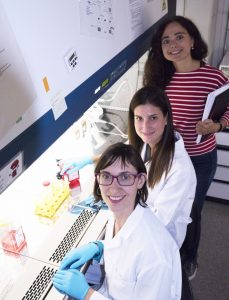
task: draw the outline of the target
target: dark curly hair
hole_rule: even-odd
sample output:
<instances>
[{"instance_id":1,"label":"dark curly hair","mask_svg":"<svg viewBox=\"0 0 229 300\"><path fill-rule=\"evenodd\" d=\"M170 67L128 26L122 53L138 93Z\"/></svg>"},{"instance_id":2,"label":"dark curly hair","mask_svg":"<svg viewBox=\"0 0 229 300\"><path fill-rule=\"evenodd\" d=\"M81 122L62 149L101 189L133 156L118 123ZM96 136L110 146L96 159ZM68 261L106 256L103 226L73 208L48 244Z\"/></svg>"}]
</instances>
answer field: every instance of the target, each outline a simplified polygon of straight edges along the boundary
<instances>
[{"instance_id":1,"label":"dark curly hair","mask_svg":"<svg viewBox=\"0 0 229 300\"><path fill-rule=\"evenodd\" d=\"M164 89L171 79L175 71L175 68L172 62L167 60L164 56L162 50L161 39L163 34L165 30L168 25L174 22L179 23L182 27L186 29L189 34L194 41L193 49L191 50L191 54L192 58L198 60L202 62L206 57L208 53L208 48L199 31L195 24L189 19L182 16L174 16L165 20L158 28L151 41L151 46L149 51L147 60L145 66L143 80L143 85L146 86L158 86Z\"/></svg>"}]
</instances>

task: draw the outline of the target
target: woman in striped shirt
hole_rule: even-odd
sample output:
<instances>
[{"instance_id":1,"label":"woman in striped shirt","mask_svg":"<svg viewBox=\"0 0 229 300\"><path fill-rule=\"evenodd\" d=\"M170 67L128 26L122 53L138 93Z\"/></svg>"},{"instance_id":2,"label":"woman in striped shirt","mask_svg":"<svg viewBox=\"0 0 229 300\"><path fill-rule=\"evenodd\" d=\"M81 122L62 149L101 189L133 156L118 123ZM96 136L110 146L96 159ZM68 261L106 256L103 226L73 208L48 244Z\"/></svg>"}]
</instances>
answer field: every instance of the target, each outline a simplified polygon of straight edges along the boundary
<instances>
[{"instance_id":1,"label":"woman in striped shirt","mask_svg":"<svg viewBox=\"0 0 229 300\"><path fill-rule=\"evenodd\" d=\"M151 42L151 46L145 66L143 82L144 86L158 86L164 89L169 98L172 108L174 126L183 138L186 149L190 156L196 172L197 178L197 184L196 193L191 215L193 221L188 227L186 238L182 247L181 252L184 266L190 279L194 278L197 268L197 253L199 244L201 227L201 212L206 194L209 187L214 176L217 164L217 157L215 133L220 131L229 125L229 106L218 122L214 122L210 119L201 121L207 97L208 94L225 84L228 80L221 71L207 64L204 60L206 58L208 50L206 44L203 40L197 27L191 20L181 16L175 16L161 23ZM196 140L198 134L207 135L207 139L197 145Z\"/></svg>"}]
</instances>

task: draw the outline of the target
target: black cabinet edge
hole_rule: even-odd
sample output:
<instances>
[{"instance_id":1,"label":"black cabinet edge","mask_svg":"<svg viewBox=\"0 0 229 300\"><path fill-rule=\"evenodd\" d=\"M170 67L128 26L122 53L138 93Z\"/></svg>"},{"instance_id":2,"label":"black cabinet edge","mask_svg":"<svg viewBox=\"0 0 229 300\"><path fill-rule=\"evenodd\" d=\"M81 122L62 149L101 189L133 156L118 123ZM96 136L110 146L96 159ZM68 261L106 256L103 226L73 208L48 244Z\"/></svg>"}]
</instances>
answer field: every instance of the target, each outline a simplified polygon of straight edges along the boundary
<instances>
[{"instance_id":1,"label":"black cabinet edge","mask_svg":"<svg viewBox=\"0 0 229 300\"><path fill-rule=\"evenodd\" d=\"M220 198L210 196L206 196L206 200L209 201L215 202L223 204L229 205L229 198L228 200Z\"/></svg>"},{"instance_id":2,"label":"black cabinet edge","mask_svg":"<svg viewBox=\"0 0 229 300\"><path fill-rule=\"evenodd\" d=\"M219 179L215 179L214 177L213 182L215 182L224 184L228 184L229 186L229 181Z\"/></svg>"}]
</instances>

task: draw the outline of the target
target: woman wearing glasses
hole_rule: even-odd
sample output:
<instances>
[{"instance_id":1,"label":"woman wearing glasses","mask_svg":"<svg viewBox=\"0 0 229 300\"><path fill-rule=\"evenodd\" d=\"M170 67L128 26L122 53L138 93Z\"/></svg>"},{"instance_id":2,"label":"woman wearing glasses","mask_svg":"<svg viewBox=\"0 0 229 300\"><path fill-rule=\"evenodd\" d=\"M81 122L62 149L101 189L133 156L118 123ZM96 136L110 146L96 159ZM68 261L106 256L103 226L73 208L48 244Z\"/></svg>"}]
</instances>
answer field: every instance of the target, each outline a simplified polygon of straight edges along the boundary
<instances>
[{"instance_id":1,"label":"woman wearing glasses","mask_svg":"<svg viewBox=\"0 0 229 300\"><path fill-rule=\"evenodd\" d=\"M78 299L117 299L128 300L140 299L163 300L180 299L181 285L181 276L179 252L176 244L159 220L154 215L145 203L147 198L146 175L146 169L140 155L133 146L119 143L110 146L101 156L95 168L95 176L94 195L97 201L102 197L108 206L112 214L107 226L105 240L92 243L71 251L64 259L59 270L53 277L53 284L60 291ZM98 291L93 290L87 283L84 275L76 269L92 258L99 261L103 255L105 270L105 278L101 287Z\"/></svg>"}]
</instances>

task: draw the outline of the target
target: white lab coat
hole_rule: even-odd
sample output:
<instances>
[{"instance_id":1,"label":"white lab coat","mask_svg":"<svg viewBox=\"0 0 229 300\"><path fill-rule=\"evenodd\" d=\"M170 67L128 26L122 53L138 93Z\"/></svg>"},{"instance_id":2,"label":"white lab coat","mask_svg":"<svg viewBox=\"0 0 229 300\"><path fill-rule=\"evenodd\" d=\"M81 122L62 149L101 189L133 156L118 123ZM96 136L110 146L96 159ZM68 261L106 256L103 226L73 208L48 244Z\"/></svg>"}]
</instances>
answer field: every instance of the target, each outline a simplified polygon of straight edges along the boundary
<instances>
[{"instance_id":1,"label":"white lab coat","mask_svg":"<svg viewBox=\"0 0 229 300\"><path fill-rule=\"evenodd\" d=\"M179 250L176 244L161 222L156 218L149 208L144 208L137 204L135 209L119 232L113 238L114 226L114 220L112 216L108 223L104 244L104 253L105 279L99 291L94 292L90 300L108 299L119 300L137 300L141 299L148 300L167 300L180 299L181 291L181 270Z\"/></svg>"},{"instance_id":2,"label":"white lab coat","mask_svg":"<svg viewBox=\"0 0 229 300\"><path fill-rule=\"evenodd\" d=\"M153 189L149 187L149 194L147 202L148 205L165 226L177 243L178 247L180 248L185 238L187 226L191 221L190 214L195 195L196 185L196 176L195 171L189 156L185 149L183 140L179 133L175 133L176 137L175 150L173 162L170 170L165 179L165 173L162 177L160 181ZM141 154L144 159L146 149L146 145L145 143ZM147 171L149 168L151 163L146 163Z\"/></svg>"}]
</instances>

